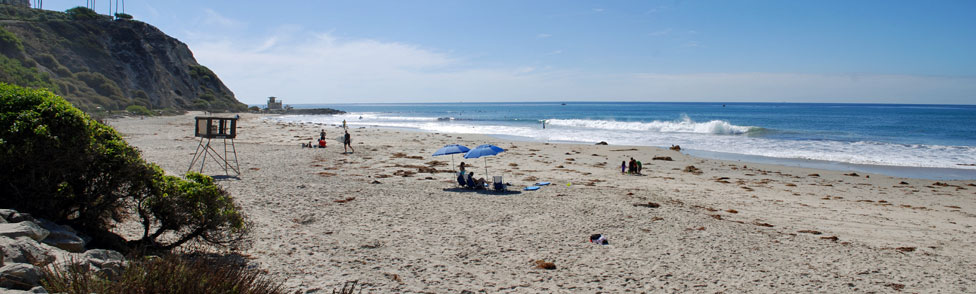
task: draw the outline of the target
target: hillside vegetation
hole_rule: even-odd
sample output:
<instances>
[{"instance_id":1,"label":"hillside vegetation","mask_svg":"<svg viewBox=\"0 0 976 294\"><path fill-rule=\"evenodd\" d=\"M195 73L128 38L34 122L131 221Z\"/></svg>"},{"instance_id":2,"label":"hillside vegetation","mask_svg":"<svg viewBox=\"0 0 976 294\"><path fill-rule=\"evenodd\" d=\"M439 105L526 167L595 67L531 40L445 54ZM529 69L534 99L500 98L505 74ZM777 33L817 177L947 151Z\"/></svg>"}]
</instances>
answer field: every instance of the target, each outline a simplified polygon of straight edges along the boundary
<instances>
[{"instance_id":1,"label":"hillside vegetation","mask_svg":"<svg viewBox=\"0 0 976 294\"><path fill-rule=\"evenodd\" d=\"M136 105L151 110L173 109L180 110L240 111L247 109L210 69L197 63L188 47L183 43L165 34L149 24L124 18L116 19L106 15L100 15L84 7L77 7L64 12L47 11L11 5L0 4L0 81L21 86L49 89L86 112L97 112L103 110L122 110Z\"/></svg>"}]
</instances>

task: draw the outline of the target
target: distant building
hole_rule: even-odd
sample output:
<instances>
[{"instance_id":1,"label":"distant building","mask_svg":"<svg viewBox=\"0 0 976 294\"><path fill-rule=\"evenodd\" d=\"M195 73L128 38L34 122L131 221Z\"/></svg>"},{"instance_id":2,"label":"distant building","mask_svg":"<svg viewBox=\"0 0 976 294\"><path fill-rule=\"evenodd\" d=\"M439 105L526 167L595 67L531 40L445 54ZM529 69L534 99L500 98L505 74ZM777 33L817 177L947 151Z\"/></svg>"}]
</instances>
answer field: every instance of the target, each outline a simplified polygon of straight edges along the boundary
<instances>
[{"instance_id":1,"label":"distant building","mask_svg":"<svg viewBox=\"0 0 976 294\"><path fill-rule=\"evenodd\" d=\"M31 7L31 4L29 0L0 0L0 4L14 5L18 6Z\"/></svg>"},{"instance_id":2,"label":"distant building","mask_svg":"<svg viewBox=\"0 0 976 294\"><path fill-rule=\"evenodd\" d=\"M282 101L276 101L277 98L272 96L273 97L269 97L267 104L267 108L269 111L276 110L282 110Z\"/></svg>"}]
</instances>

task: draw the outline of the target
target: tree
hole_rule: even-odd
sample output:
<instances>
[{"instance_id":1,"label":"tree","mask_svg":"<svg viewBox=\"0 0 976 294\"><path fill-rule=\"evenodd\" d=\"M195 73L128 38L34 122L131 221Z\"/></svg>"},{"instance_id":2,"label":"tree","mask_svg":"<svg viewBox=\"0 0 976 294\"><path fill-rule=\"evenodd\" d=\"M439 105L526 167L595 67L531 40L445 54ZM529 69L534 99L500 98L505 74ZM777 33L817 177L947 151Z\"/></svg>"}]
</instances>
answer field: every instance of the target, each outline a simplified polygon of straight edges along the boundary
<instances>
[{"instance_id":1,"label":"tree","mask_svg":"<svg viewBox=\"0 0 976 294\"><path fill-rule=\"evenodd\" d=\"M236 244L244 239L248 232L246 222L229 193L214 184L211 177L193 172L188 173L185 180L177 177L165 175L157 166L153 165L153 184L148 191L147 196L139 200L137 210L143 226L143 237L139 240L130 242L133 246L151 251L166 251L196 239L209 244L218 245ZM162 242L159 237L165 234L173 236Z\"/></svg>"},{"instance_id":2,"label":"tree","mask_svg":"<svg viewBox=\"0 0 976 294\"><path fill-rule=\"evenodd\" d=\"M214 183L212 178L199 174L187 174L187 180L167 175L157 166L145 162L136 149L128 145L114 129L96 121L50 91L29 89L0 83L0 207L10 208L71 226L94 239L90 245L123 251L138 247L156 251L164 251L191 241L199 241L220 246L242 241L247 232L245 219L229 194ZM140 240L127 241L109 230L133 214L137 215L145 227L145 233ZM166 236L166 242L160 241L160 236Z\"/></svg>"},{"instance_id":3,"label":"tree","mask_svg":"<svg viewBox=\"0 0 976 294\"><path fill-rule=\"evenodd\" d=\"M71 19L76 20L93 20L98 18L98 14L93 10L89 8L79 6L66 10L66 12Z\"/></svg>"}]
</instances>

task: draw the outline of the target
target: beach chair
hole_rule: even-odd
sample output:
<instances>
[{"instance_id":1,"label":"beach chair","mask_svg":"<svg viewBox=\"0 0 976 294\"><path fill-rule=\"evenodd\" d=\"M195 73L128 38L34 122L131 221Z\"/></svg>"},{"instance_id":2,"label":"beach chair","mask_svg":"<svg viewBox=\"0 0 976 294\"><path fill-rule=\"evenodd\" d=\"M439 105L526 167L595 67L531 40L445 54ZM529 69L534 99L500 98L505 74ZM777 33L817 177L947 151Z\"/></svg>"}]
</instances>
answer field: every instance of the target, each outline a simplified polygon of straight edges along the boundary
<instances>
[{"instance_id":1,"label":"beach chair","mask_svg":"<svg viewBox=\"0 0 976 294\"><path fill-rule=\"evenodd\" d=\"M493 176L493 189L496 191L505 191L507 187L506 186L503 182L503 180L502 176Z\"/></svg>"}]
</instances>

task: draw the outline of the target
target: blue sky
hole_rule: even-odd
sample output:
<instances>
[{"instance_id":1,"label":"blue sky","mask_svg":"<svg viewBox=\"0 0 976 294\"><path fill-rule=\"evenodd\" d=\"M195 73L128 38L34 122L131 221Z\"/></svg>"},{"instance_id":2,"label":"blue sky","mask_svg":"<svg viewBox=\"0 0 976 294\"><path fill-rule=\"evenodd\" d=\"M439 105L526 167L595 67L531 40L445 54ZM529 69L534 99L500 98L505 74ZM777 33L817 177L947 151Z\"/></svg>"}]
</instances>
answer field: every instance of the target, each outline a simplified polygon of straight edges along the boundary
<instances>
[{"instance_id":1,"label":"blue sky","mask_svg":"<svg viewBox=\"0 0 976 294\"><path fill-rule=\"evenodd\" d=\"M287 103L518 101L714 101L931 103L976 104L976 1L262 1L129 1L125 11L188 44L200 63L213 69L244 103L262 103L267 96L279 96ZM62 11L86 1L48 1L43 8ZM96 11L107 15L109 0L96 1Z\"/></svg>"}]
</instances>

